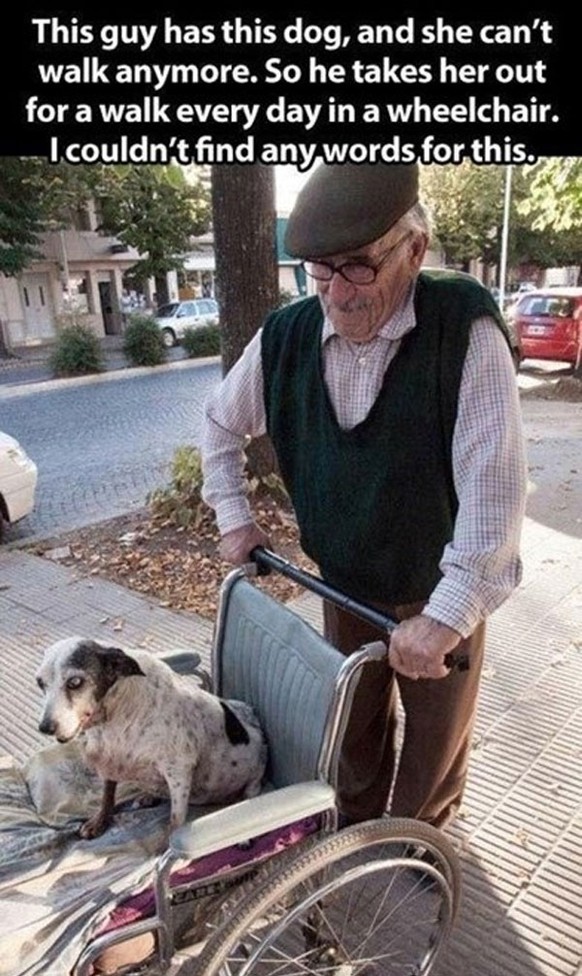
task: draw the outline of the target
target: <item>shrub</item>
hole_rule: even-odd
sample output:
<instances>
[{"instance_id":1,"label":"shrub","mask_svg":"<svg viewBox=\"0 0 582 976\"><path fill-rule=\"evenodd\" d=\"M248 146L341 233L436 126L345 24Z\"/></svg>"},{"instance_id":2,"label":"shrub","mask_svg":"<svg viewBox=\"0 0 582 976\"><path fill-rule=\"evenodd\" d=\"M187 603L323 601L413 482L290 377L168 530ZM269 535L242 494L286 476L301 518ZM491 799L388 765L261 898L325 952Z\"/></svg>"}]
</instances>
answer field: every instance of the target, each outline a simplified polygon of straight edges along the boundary
<instances>
[{"instance_id":1,"label":"shrub","mask_svg":"<svg viewBox=\"0 0 582 976\"><path fill-rule=\"evenodd\" d=\"M171 469L171 484L167 487L154 490L149 496L148 500L153 512L180 526L198 526L205 508L201 492L203 481L202 463L199 450L189 446L181 446L175 451Z\"/></svg>"},{"instance_id":2,"label":"shrub","mask_svg":"<svg viewBox=\"0 0 582 976\"><path fill-rule=\"evenodd\" d=\"M285 289L281 289L279 293L279 306L282 307L289 304L296 296L290 291Z\"/></svg>"},{"instance_id":3,"label":"shrub","mask_svg":"<svg viewBox=\"0 0 582 976\"><path fill-rule=\"evenodd\" d=\"M88 326L81 324L72 324L63 326L59 334L54 348L51 353L49 364L51 369L56 376L73 376L101 372L104 368L102 348L99 338Z\"/></svg>"},{"instance_id":4,"label":"shrub","mask_svg":"<svg viewBox=\"0 0 582 976\"><path fill-rule=\"evenodd\" d=\"M206 356L219 355L221 350L221 338L219 326L212 325L197 328L189 327L185 329L183 336L181 340L181 344L189 358L194 358Z\"/></svg>"},{"instance_id":5,"label":"shrub","mask_svg":"<svg viewBox=\"0 0 582 976\"><path fill-rule=\"evenodd\" d=\"M132 315L124 334L123 347L124 354L134 366L155 366L166 362L167 351L163 341L162 333L158 325L152 317L141 315Z\"/></svg>"}]
</instances>

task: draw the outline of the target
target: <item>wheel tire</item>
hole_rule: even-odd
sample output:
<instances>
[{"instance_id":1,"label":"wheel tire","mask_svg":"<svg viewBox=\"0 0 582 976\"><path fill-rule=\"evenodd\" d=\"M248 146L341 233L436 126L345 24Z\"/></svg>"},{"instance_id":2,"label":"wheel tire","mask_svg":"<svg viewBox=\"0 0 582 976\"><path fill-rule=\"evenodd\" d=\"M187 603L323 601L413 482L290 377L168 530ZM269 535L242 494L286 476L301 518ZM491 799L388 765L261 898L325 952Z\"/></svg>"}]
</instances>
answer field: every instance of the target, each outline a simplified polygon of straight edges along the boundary
<instances>
[{"instance_id":1,"label":"wheel tire","mask_svg":"<svg viewBox=\"0 0 582 976\"><path fill-rule=\"evenodd\" d=\"M174 332L168 328L164 328L162 331L162 337L165 348L171 348L175 346L176 342L176 338Z\"/></svg>"},{"instance_id":2,"label":"wheel tire","mask_svg":"<svg viewBox=\"0 0 582 976\"><path fill-rule=\"evenodd\" d=\"M275 860L265 881L237 904L232 916L212 933L189 973L195 976L293 976L312 973L328 976L427 976L447 939L457 913L460 895L460 871L453 847L437 829L414 820L385 819L356 825L326 838L281 867Z\"/></svg>"}]
</instances>

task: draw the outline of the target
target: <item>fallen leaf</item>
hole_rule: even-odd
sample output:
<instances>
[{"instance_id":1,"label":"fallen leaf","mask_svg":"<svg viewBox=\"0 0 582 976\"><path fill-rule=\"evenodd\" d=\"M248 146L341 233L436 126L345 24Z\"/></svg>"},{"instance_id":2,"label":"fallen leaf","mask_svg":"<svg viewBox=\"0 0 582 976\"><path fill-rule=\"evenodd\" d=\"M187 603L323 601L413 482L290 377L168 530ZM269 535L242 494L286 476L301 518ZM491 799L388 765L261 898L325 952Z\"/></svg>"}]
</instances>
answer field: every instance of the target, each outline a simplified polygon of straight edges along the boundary
<instances>
[{"instance_id":1,"label":"fallen leaf","mask_svg":"<svg viewBox=\"0 0 582 976\"><path fill-rule=\"evenodd\" d=\"M526 829L521 827L514 833L514 838L519 844L525 848L527 847L529 840L529 835Z\"/></svg>"},{"instance_id":2,"label":"fallen leaf","mask_svg":"<svg viewBox=\"0 0 582 976\"><path fill-rule=\"evenodd\" d=\"M165 608L192 611L213 622L216 618L220 588L231 567L220 558L218 548L220 540L214 517L208 508L204 510L197 526L175 526L167 516L155 515L146 509L89 528L77 530L46 543L40 554L61 545L70 545L79 579L97 577L114 581L159 601ZM262 518L269 527L272 548L288 560L308 572L317 573L317 569L300 549L296 524L292 511L267 496L251 496L249 500L255 519ZM258 585L280 602L287 602L304 592L300 585L276 573L256 580Z\"/></svg>"}]
</instances>

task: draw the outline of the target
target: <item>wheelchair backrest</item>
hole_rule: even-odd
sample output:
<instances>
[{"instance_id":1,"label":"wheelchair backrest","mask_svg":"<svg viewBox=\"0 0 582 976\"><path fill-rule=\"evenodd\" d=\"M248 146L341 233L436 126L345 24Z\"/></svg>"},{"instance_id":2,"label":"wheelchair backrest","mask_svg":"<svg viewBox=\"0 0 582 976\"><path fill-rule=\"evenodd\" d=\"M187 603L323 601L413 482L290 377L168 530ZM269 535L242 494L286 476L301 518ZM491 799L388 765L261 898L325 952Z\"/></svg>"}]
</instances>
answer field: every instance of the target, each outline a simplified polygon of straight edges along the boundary
<instances>
[{"instance_id":1,"label":"wheelchair backrest","mask_svg":"<svg viewBox=\"0 0 582 976\"><path fill-rule=\"evenodd\" d=\"M236 573L228 577L223 586L214 642L213 676L216 693L224 697L246 701L255 709L267 739L269 750L268 780L276 788L322 776L333 781L336 761L336 741L341 735L343 715L357 678L341 653L327 642L316 630L284 605L280 604L240 574Z\"/></svg>"}]
</instances>

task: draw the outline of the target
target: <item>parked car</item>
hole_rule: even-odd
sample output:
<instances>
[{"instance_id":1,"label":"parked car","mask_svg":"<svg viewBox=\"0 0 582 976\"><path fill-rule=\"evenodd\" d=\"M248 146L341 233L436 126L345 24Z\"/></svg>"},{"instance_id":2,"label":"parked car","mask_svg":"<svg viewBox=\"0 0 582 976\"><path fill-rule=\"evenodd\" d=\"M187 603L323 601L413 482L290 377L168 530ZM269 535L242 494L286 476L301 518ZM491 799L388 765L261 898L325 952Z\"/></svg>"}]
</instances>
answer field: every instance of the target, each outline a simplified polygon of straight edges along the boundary
<instances>
[{"instance_id":1,"label":"parked car","mask_svg":"<svg viewBox=\"0 0 582 976\"><path fill-rule=\"evenodd\" d=\"M28 456L16 439L6 433L0 432L0 540L2 536L3 523L15 523L31 513L34 507L36 485L37 481L37 466Z\"/></svg>"},{"instance_id":2,"label":"parked car","mask_svg":"<svg viewBox=\"0 0 582 976\"><path fill-rule=\"evenodd\" d=\"M503 310L505 315L509 315L517 302L526 294L536 290L536 286L531 282L522 282L515 286L509 287L505 293L503 303ZM499 303L499 296L497 296L497 300Z\"/></svg>"},{"instance_id":3,"label":"parked car","mask_svg":"<svg viewBox=\"0 0 582 976\"><path fill-rule=\"evenodd\" d=\"M169 348L175 345L182 337L186 329L219 324L219 310L217 302L212 297L172 302L160 307L154 317L162 331L165 345Z\"/></svg>"},{"instance_id":4,"label":"parked car","mask_svg":"<svg viewBox=\"0 0 582 976\"><path fill-rule=\"evenodd\" d=\"M519 333L508 315L504 312L504 318L510 337L511 349L512 357L517 371L523 357L521 345L521 339ZM474 281L480 284L482 284L477 277L471 274L454 269L443 267L424 267L420 270L430 273L434 277L441 277L456 276ZM498 289L488 289L497 303L499 295Z\"/></svg>"},{"instance_id":5,"label":"parked car","mask_svg":"<svg viewBox=\"0 0 582 976\"><path fill-rule=\"evenodd\" d=\"M553 287L533 291L523 295L513 307L511 314L512 322L521 339L523 357L537 359L561 361L577 366L580 362L582 353L582 288L568 287Z\"/></svg>"}]
</instances>

